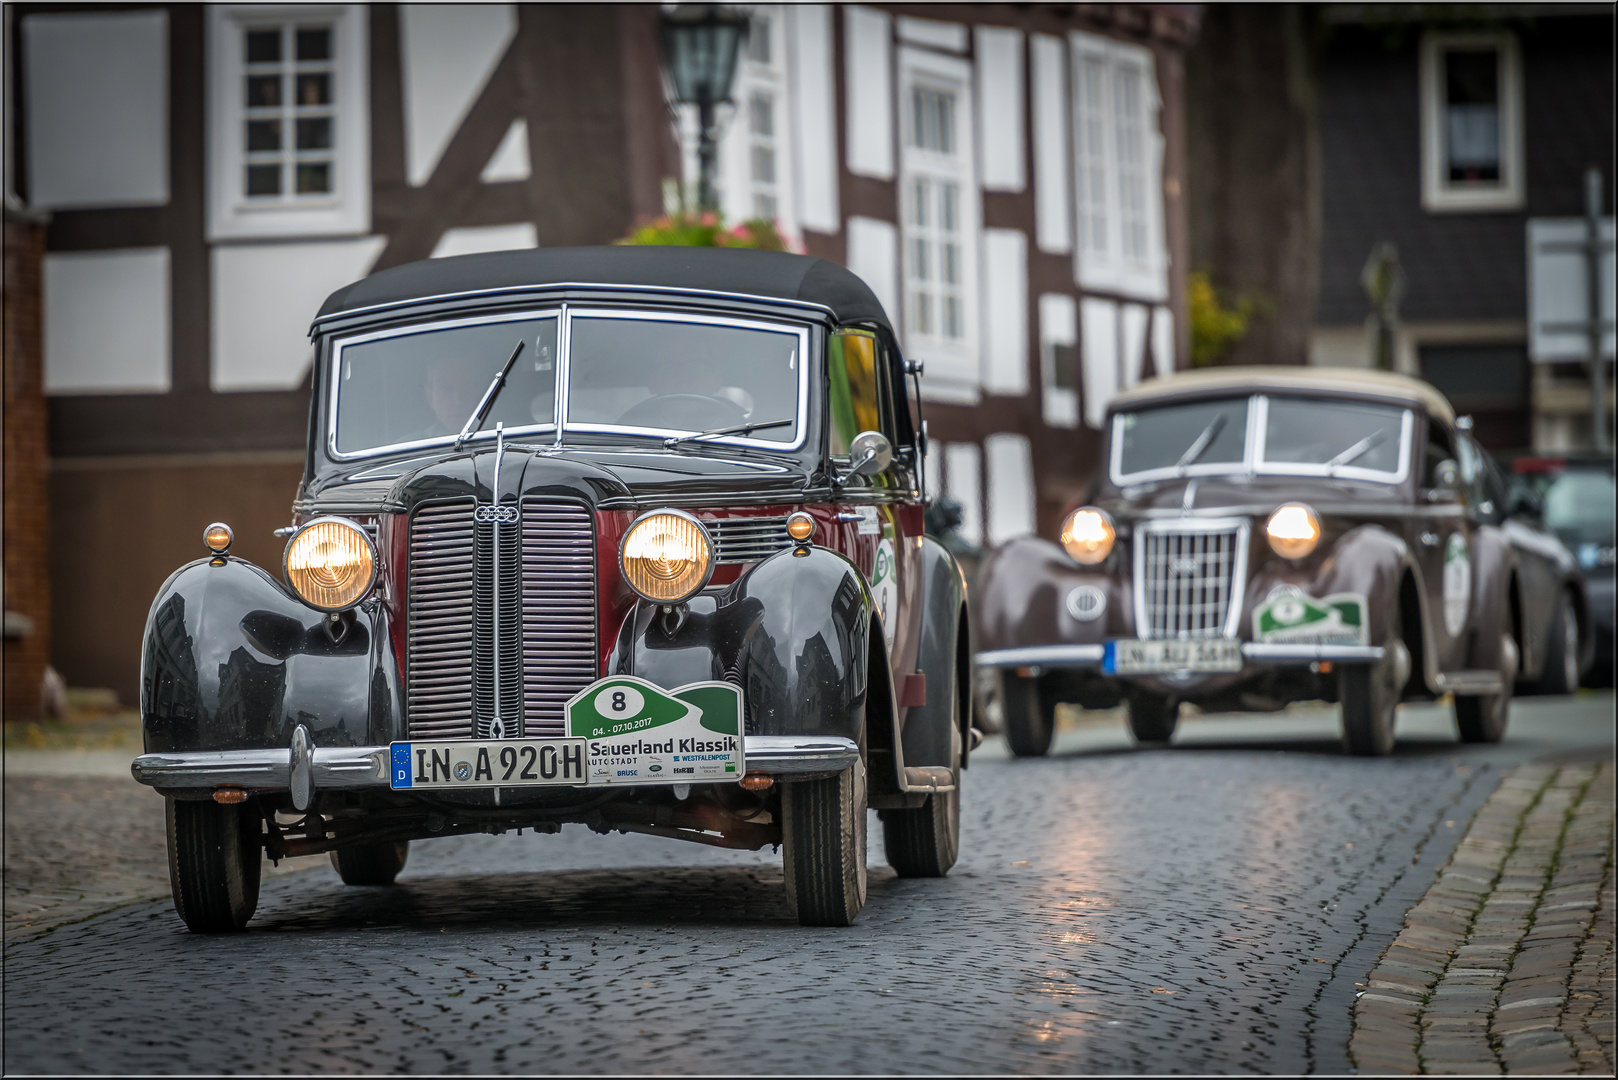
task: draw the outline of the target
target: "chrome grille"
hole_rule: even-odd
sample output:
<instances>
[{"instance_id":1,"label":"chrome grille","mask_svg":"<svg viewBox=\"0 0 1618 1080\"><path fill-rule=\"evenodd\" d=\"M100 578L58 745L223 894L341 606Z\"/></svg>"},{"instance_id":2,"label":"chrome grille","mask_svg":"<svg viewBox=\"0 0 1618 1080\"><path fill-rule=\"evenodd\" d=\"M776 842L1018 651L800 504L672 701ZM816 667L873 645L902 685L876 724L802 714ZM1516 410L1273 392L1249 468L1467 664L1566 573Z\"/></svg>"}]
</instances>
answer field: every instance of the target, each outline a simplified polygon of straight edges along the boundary
<instances>
[{"instance_id":1,"label":"chrome grille","mask_svg":"<svg viewBox=\"0 0 1618 1080\"><path fill-rule=\"evenodd\" d=\"M1194 530L1176 522L1145 522L1136 530L1135 559L1137 633L1144 638L1212 637L1234 634L1232 600L1239 597L1245 580L1247 528L1246 522L1200 523Z\"/></svg>"},{"instance_id":2,"label":"chrome grille","mask_svg":"<svg viewBox=\"0 0 1618 1080\"><path fill-rule=\"evenodd\" d=\"M792 546L792 541L786 531L786 517L727 518L701 521L714 541L717 564L747 563L760 561Z\"/></svg>"},{"instance_id":3,"label":"chrome grille","mask_svg":"<svg viewBox=\"0 0 1618 1080\"><path fill-rule=\"evenodd\" d=\"M474 549L473 502L469 501L423 507L416 512L410 524L407 636L407 720L411 738L470 738L473 708L471 672L474 650Z\"/></svg>"},{"instance_id":4,"label":"chrome grille","mask_svg":"<svg viewBox=\"0 0 1618 1080\"><path fill-rule=\"evenodd\" d=\"M528 737L565 734L564 708L566 701L595 680L597 673L595 542L592 514L583 506L526 501L522 508L522 643L523 707Z\"/></svg>"},{"instance_id":5,"label":"chrome grille","mask_svg":"<svg viewBox=\"0 0 1618 1080\"><path fill-rule=\"evenodd\" d=\"M564 703L597 677L594 516L583 506L527 500L522 503L520 524L501 524L501 677L506 737L562 734ZM473 501L425 506L411 520L409 548L407 639L407 728L410 738L483 738L493 717L493 522L475 522Z\"/></svg>"},{"instance_id":6,"label":"chrome grille","mask_svg":"<svg viewBox=\"0 0 1618 1080\"><path fill-rule=\"evenodd\" d=\"M475 514L474 633L473 673L474 729L477 738L522 738L524 733L520 697L522 681L520 614L519 526L517 522L496 522L485 507L484 515ZM496 671L499 676L499 697L496 701ZM497 717L500 722L500 731L494 730ZM493 617L498 603L499 619Z\"/></svg>"}]
</instances>

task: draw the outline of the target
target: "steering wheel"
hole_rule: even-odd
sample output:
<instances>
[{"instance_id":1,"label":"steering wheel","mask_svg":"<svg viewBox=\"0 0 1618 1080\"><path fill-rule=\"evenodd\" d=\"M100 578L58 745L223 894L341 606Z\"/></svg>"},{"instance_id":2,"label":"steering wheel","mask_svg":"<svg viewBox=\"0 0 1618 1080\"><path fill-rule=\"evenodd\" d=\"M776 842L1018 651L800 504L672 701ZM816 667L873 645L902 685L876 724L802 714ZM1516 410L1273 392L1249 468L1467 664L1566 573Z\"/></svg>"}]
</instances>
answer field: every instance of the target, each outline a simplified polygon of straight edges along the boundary
<instances>
[{"instance_id":1,"label":"steering wheel","mask_svg":"<svg viewBox=\"0 0 1618 1080\"><path fill-rule=\"evenodd\" d=\"M737 404L727 399L692 393L676 393L655 396L632 406L619 417L617 422L629 426L672 428L697 431L736 426L747 422L748 414Z\"/></svg>"}]
</instances>

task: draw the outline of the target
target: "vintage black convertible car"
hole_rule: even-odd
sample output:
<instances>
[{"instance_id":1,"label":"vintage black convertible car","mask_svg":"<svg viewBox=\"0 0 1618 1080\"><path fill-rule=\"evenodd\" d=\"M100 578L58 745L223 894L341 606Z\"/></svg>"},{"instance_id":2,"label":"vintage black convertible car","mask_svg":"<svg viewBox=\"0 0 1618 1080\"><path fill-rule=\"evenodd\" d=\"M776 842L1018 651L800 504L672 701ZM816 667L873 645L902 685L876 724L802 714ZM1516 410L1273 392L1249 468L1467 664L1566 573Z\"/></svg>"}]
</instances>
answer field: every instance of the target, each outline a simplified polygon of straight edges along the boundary
<instances>
[{"instance_id":1,"label":"vintage black convertible car","mask_svg":"<svg viewBox=\"0 0 1618 1080\"><path fill-rule=\"evenodd\" d=\"M1341 701L1344 744L1355 754L1386 755L1394 745L1396 704L1451 693L1460 737L1469 742L1497 742L1504 734L1513 687L1520 678L1560 693L1571 693L1588 652L1589 607L1577 564L1558 539L1516 511L1492 467L1442 394L1417 379L1374 371L1278 367L1215 369L1152 380L1117 396L1109 406L1107 456L1090 502L1066 516L1058 543L1030 536L996 550L978 574L979 665L998 673L1007 738L1017 755L1043 755L1051 745L1055 705L1067 701L1098 709L1126 703L1133 735L1146 744L1170 740L1182 701L1213 710L1275 711L1297 700Z\"/></svg>"},{"instance_id":2,"label":"vintage black convertible car","mask_svg":"<svg viewBox=\"0 0 1618 1080\"><path fill-rule=\"evenodd\" d=\"M279 575L232 556L227 525L207 530L208 556L176 570L153 600L142 650L143 753L133 775L166 796L171 878L178 913L194 931L240 930L256 907L262 850L272 858L329 851L345 883L384 886L403 868L411 839L522 828L555 833L564 822L749 849L782 845L788 897L803 924L849 924L865 902L866 806L880 809L888 861L901 875L942 876L956 860L960 774L969 753L969 640L963 579L951 555L923 534L922 431L888 319L865 283L832 263L792 254L715 249L625 247L493 253L417 263L374 274L331 295L311 328L317 353L306 467Z\"/></svg>"}]
</instances>

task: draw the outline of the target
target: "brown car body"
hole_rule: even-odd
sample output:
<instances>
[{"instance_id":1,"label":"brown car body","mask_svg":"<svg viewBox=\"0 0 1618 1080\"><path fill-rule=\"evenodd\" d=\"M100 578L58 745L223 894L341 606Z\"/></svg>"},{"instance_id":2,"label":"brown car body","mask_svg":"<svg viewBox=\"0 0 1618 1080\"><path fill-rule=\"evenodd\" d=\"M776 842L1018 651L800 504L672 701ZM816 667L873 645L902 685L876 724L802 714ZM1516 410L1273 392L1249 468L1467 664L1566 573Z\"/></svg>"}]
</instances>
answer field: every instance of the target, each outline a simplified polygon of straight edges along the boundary
<instances>
[{"instance_id":1,"label":"brown car body","mask_svg":"<svg viewBox=\"0 0 1618 1080\"><path fill-rule=\"evenodd\" d=\"M1331 369L1229 368L1155 379L1116 397L1108 409L1108 462L1088 504L1110 516L1117 532L1111 551L1099 565L1082 565L1059 544L1036 536L1012 540L985 560L977 581L978 666L998 672L1007 733L1017 753L1044 753L1058 701L1099 709L1127 703L1138 739L1167 741L1181 700L1215 711L1268 711L1308 699L1345 700L1345 741L1359 753L1385 753L1392 747L1392 710L1398 701L1454 693L1463 737L1483 742L1500 739L1513 682L1539 675L1551 650L1544 644L1563 597L1583 626L1583 594L1571 556L1543 532L1525 528L1488 496L1478 451L1447 401L1427 383L1388 373ZM1257 466L1251 442L1242 461L1217 470L1120 482L1116 449L1122 414L1166 405L1259 397L1381 404L1406 409L1398 476L1286 475ZM1288 592L1315 600L1348 594L1364 598L1364 643L1255 641L1254 611ZM1118 674L1113 669L1116 642L1218 639L1240 642L1240 670ZM1317 514L1321 536L1311 553L1292 560L1275 553L1265 531L1269 515L1288 503L1303 503ZM1463 594L1459 567L1446 574L1446 557L1467 563Z\"/></svg>"}]
</instances>

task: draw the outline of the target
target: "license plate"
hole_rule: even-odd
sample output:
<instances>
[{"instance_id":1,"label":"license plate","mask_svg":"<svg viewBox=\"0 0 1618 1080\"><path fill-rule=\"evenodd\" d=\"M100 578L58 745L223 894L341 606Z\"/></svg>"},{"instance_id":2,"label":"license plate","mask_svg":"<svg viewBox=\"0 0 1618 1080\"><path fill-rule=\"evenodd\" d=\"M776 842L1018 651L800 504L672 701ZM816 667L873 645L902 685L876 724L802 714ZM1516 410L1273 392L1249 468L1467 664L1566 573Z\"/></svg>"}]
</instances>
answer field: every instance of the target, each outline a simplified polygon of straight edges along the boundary
<instances>
[{"instance_id":1,"label":"license plate","mask_svg":"<svg viewBox=\"0 0 1618 1080\"><path fill-rule=\"evenodd\" d=\"M582 738L529 739L414 742L391 743L391 786L395 789L462 789L504 787L581 786L588 785L589 740Z\"/></svg>"},{"instance_id":2,"label":"license plate","mask_svg":"<svg viewBox=\"0 0 1618 1080\"><path fill-rule=\"evenodd\" d=\"M1109 674L1146 674L1184 672L1218 672L1239 671L1242 666L1240 641L1228 638L1186 640L1145 640L1119 639L1106 643L1102 669Z\"/></svg>"}]
</instances>

